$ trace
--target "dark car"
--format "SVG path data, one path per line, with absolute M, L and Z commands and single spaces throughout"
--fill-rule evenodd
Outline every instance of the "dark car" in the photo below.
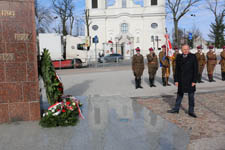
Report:
M 108 55 L 104 56 L 106 57 L 101 57 L 100 60 L 100 62 L 118 62 L 122 60 L 123 60 L 123 56 L 119 54 L 110 54 Z

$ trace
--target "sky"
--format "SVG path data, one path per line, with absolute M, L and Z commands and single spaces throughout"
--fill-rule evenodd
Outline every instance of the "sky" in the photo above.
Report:
M 194 26 L 198 28 L 201 32 L 204 39 L 209 40 L 208 34 L 210 33 L 210 25 L 214 20 L 214 18 L 212 14 L 209 10 L 206 9 L 207 5 L 207 3 L 205 2 L 203 2 L 197 7 L 192 8 L 190 12 L 188 13 L 180 20 L 179 25 L 180 28 L 186 31 L 186 32 L 191 30 Z M 84 12 L 85 6 L 85 0 L 74 0 L 75 8 L 75 13 L 80 16 L 82 16 Z M 173 26 L 173 21 L 171 16 L 169 15 L 167 15 L 166 20 L 166 26 L 168 30 L 169 34 L 173 33 L 172 32 Z M 51 7 L 51 0 L 37 0 L 42 4 L 43 4 L 48 7 Z M 143 0 L 134 0 L 134 2 L 138 4 L 143 5 Z M 108 0 L 108 4 L 111 5 L 113 4 L 115 0 Z M 191 16 L 191 14 L 194 14 L 194 16 Z

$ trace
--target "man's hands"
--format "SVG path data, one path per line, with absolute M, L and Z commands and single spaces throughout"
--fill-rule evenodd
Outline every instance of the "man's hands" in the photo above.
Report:
M 178 85 L 178 82 L 175 82 L 175 84 L 178 88 L 179 83 Z M 196 85 L 196 83 L 192 83 L 192 87 Z

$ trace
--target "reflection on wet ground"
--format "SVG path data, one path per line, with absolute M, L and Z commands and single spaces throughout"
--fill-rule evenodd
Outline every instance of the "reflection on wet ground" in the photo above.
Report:
M 77 126 L 64 128 L 63 127 L 47 129 L 42 128 L 35 122 L 26 123 L 22 122 L 15 124 L 8 124 L 0 125 L 0 150 L 10 150 L 14 149 L 21 150 L 85 150 L 186 150 L 189 142 L 189 137 L 187 133 L 173 124 L 156 115 L 144 107 L 140 105 L 134 100 L 120 96 L 100 97 L 96 96 L 94 97 L 79 97 L 84 105 L 82 109 L 86 119 L 79 122 Z

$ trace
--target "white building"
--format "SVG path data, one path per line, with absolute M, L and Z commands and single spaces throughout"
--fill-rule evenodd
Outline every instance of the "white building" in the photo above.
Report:
M 91 26 L 90 27 L 90 35 L 92 38 L 97 35 L 99 39 L 99 43 L 97 45 L 97 54 L 103 50 L 105 54 L 115 53 L 119 53 L 128 58 L 133 55 L 135 47 L 141 47 L 141 52 L 144 56 L 149 53 L 149 48 L 152 47 L 156 50 L 161 47 L 161 45 L 165 44 L 165 19 L 166 15 L 165 10 L 165 0 L 144 0 L 144 4 L 143 6 L 135 4 L 132 0 L 116 0 L 111 6 L 107 5 L 107 0 L 86 0 L 86 9 L 89 9 Z M 91 56 L 94 57 L 95 53 L 95 44 L 92 43 L 91 48 Z

